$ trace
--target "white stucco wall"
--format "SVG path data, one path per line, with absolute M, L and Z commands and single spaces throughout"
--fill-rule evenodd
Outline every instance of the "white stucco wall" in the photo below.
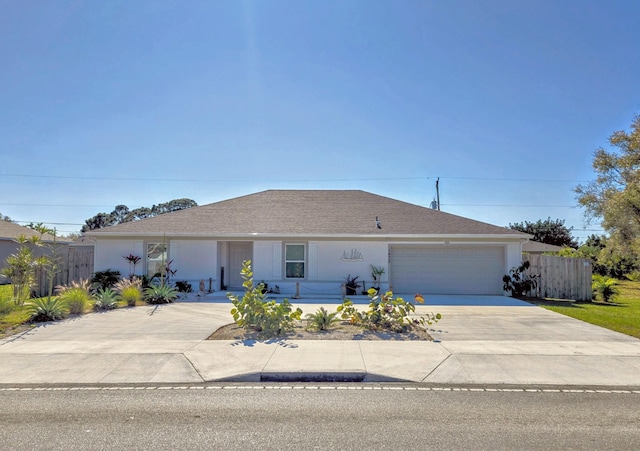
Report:
M 341 294 L 341 286 L 347 275 L 358 276 L 358 281 L 364 281 L 368 289 L 372 286 L 371 265 L 385 268 L 385 273 L 382 277 L 382 288 L 387 290 L 389 278 L 389 243 L 381 241 L 301 241 L 257 240 L 253 246 L 253 259 L 254 280 L 258 281 L 265 280 L 271 288 L 278 284 L 283 294 L 295 294 L 296 280 L 284 279 L 284 243 L 304 242 L 307 247 L 306 278 L 299 281 L 302 295 L 318 293 L 329 294 Z M 169 248 L 169 259 L 173 259 L 172 268 L 178 270 L 172 280 L 188 280 L 196 291 L 200 280 L 204 278 L 208 287 L 210 277 L 213 281 L 213 288 L 218 290 L 220 286 L 220 268 L 228 264 L 228 243 L 211 240 L 168 240 Z M 130 270 L 129 263 L 122 257 L 130 253 L 145 258 L 145 240 L 132 240 L 98 239 L 95 246 L 95 271 L 101 271 L 109 268 L 120 271 L 123 276 L 127 276 Z M 479 245 L 505 245 L 505 275 L 513 267 L 521 263 L 521 246 L 519 242 L 486 242 Z M 136 267 L 137 274 L 143 273 L 143 260 Z
M 144 258 L 143 245 L 143 240 L 96 240 L 94 250 L 94 271 L 103 271 L 108 269 L 120 271 L 121 275 L 126 278 L 129 274 L 130 268 L 128 261 L 123 257 L 132 254 Z M 136 274 L 143 274 L 143 261 L 141 260 L 136 267 Z
M 212 278 L 214 287 L 216 287 L 219 276 L 217 269 L 217 241 L 213 240 L 169 240 L 169 259 L 172 260 L 171 268 L 177 271 L 171 279 L 175 281 L 180 280 L 185 280 L 192 284 L 192 289 L 197 290 L 199 281 L 204 278 L 208 289 L 209 278 Z
M 520 241 L 515 243 L 508 243 L 506 249 L 506 256 L 505 261 L 506 265 L 505 270 L 505 274 L 508 274 L 509 270 L 514 267 L 519 266 L 522 262 L 522 256 L 521 245 Z
M 254 281 L 266 281 L 272 289 L 277 284 L 283 293 L 294 294 L 296 282 L 300 283 L 301 292 L 312 293 L 326 293 L 341 294 L 341 285 L 348 275 L 359 276 L 359 281 L 365 281 L 368 289 L 372 286 L 371 269 L 370 265 L 381 266 L 387 269 L 388 263 L 388 247 L 386 242 L 367 242 L 313 241 L 286 241 L 286 243 L 304 243 L 307 249 L 306 268 L 306 278 L 300 280 L 284 279 L 284 241 L 255 241 L 253 249 L 253 259 Z M 347 261 L 342 258 L 346 252 L 350 257 L 352 253 L 362 256 L 362 260 L 354 261 Z M 383 287 L 387 280 L 387 273 L 383 277 Z

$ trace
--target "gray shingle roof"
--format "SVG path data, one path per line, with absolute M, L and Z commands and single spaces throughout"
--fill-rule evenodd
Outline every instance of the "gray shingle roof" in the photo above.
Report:
M 32 229 L 11 222 L 5 221 L 0 220 L 0 239 L 11 240 L 15 240 L 19 235 L 24 235 L 27 237 L 40 236 L 40 233 Z M 53 241 L 53 236 L 48 234 L 44 234 L 41 239 L 46 242 L 50 242 Z M 63 238 L 57 237 L 57 242 L 67 242 L 72 241 L 67 238 Z
M 529 236 L 507 228 L 500 227 L 359 190 L 269 190 L 253 194 L 162 215 L 155 217 L 96 230 L 87 233 L 94 236 L 117 234 L 187 236 L 191 235 L 206 236 L 245 236 L 250 234 L 291 236 L 296 235 L 312 236 L 343 235 L 378 236 L 383 235 L 497 235 L 525 238 Z M 376 215 L 380 221 L 381 229 L 377 228 L 375 221 Z

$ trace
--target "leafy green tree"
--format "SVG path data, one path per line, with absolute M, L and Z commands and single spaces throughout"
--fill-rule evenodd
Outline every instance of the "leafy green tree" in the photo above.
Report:
M 24 234 L 15 239 L 19 246 L 16 253 L 9 256 L 6 260 L 6 266 L 1 272 L 11 279 L 13 287 L 13 297 L 16 305 L 23 305 L 25 301 L 29 299 L 31 295 L 31 289 L 35 281 L 35 271 L 38 264 L 38 259 L 34 256 L 33 248 L 41 244 L 38 236 L 26 237 Z
M 558 254 L 563 257 L 572 257 L 583 258 L 591 260 L 593 267 L 593 275 L 613 277 L 620 279 L 639 268 L 636 256 L 619 252 L 619 249 L 614 241 L 604 236 L 598 235 L 590 235 L 585 242 L 577 249 L 565 248 Z
M 116 225 L 113 219 L 110 214 L 104 213 L 99 213 L 91 218 L 85 220 L 85 225 L 81 229 L 82 232 L 99 229 L 113 225 Z
M 1 221 L 14 222 L 9 216 L 6 216 L 1 213 L 0 214 L 0 219 Z
M 597 178 L 585 185 L 578 185 L 575 190 L 579 204 L 584 207 L 587 220 L 591 222 L 595 220 L 602 221 L 602 225 L 617 246 L 623 251 L 633 250 L 637 255 L 638 239 L 640 232 L 640 115 L 635 115 L 631 125 L 631 132 L 616 131 L 609 138 L 609 143 L 613 150 L 597 149 L 594 154 L 592 166 Z
M 509 229 L 517 230 L 528 234 L 533 235 L 533 241 L 559 246 L 564 246 L 574 248 L 578 248 L 578 242 L 571 234 L 573 227 L 566 227 L 564 220 L 557 219 L 553 220 L 550 217 L 545 220 L 539 220 L 535 222 L 523 221 L 525 222 L 509 224 Z
M 184 198 L 176 199 L 150 207 L 141 207 L 131 210 L 125 205 L 117 205 L 111 213 L 106 213 L 102 212 L 86 220 L 84 225 L 81 230 L 83 232 L 89 231 L 124 223 L 152 217 L 167 213 L 198 206 L 196 202 L 190 199 Z

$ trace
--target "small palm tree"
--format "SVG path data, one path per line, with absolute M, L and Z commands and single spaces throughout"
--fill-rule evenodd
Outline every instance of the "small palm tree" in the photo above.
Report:
M 314 329 L 320 331 L 325 331 L 330 329 L 333 324 L 340 320 L 336 317 L 339 312 L 328 312 L 324 307 L 320 307 L 316 312 L 311 314 L 307 314 L 306 316 L 308 323 L 308 329 Z
M 619 290 L 616 286 L 617 282 L 614 278 L 598 275 L 594 275 L 592 279 L 592 289 L 594 293 L 594 297 L 598 297 L 604 302 L 610 302 L 615 296 L 619 294 Z

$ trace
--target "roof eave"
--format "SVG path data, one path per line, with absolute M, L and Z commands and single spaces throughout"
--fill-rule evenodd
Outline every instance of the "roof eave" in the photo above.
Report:
M 91 233 L 89 232 L 84 235 L 92 239 L 106 238 L 144 238 L 165 236 L 172 239 L 183 238 L 234 239 L 280 239 L 285 238 L 292 239 L 360 239 L 382 240 L 415 239 L 426 240 L 433 239 L 446 240 L 469 239 L 492 239 L 522 241 L 528 241 L 531 235 L 521 234 L 410 234 L 345 234 L 307 233 L 260 233 L 256 232 L 248 233 L 221 233 L 217 234 L 205 233 L 140 233 L 107 232 Z

